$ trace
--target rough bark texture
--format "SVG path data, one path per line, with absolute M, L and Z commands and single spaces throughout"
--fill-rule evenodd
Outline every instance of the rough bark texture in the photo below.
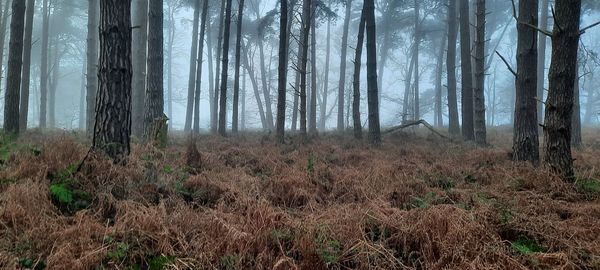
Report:
M 243 19 L 244 0 L 240 0 L 238 8 L 237 25 L 236 34 L 235 65 L 234 86 L 233 101 L 232 124 L 232 132 L 234 135 L 238 133 L 239 129 L 239 112 L 240 78 L 241 52 L 242 27 Z M 287 11 L 284 15 L 287 16 Z
M 280 26 L 279 45 L 278 88 L 277 118 L 276 128 L 278 140 L 282 143 L 284 141 L 285 129 L 285 120 L 286 100 L 287 90 L 286 92 L 287 76 L 286 69 L 287 71 L 288 39 L 288 35 L 287 31 L 288 27 L 288 5 L 287 0 L 280 0 Z
M 345 93 L 346 71 L 346 67 L 347 59 L 346 59 L 348 43 L 348 37 L 350 18 L 351 12 L 352 0 L 346 0 L 346 6 L 343 30 L 341 48 L 340 76 L 338 87 L 338 104 L 337 127 L 338 131 L 344 131 L 344 107 Z
M 131 116 L 132 67 L 131 60 L 131 40 L 130 1 L 114 0 L 103 0 L 100 4 L 100 55 L 98 76 L 99 80 L 98 99 L 96 105 L 96 117 L 93 140 L 93 148 L 104 152 L 117 163 L 123 162 L 130 152 Z
M 198 66 L 196 70 L 196 82 L 194 98 L 194 121 L 193 128 L 194 134 L 199 134 L 200 128 L 200 112 L 200 102 L 201 86 L 202 78 L 203 62 L 204 40 L 206 32 L 207 19 L 208 15 L 208 1 L 203 1 L 201 20 L 198 51 L 197 55 L 198 57 Z M 209 76 L 209 83 L 211 80 L 212 76 Z M 211 50 L 209 47 L 209 52 Z
M 461 68 L 462 94 L 461 98 L 462 102 L 462 135 L 464 140 L 470 141 L 474 140 L 474 129 L 473 106 L 473 84 L 472 73 L 471 50 L 471 36 L 469 18 L 470 13 L 468 0 L 460 0 L 460 36 L 461 58 Z
M 307 76 L 308 47 L 311 19 L 311 12 L 312 0 L 303 0 L 302 25 L 300 47 L 301 45 L 300 65 L 299 67 L 301 75 L 300 88 L 300 132 L 302 136 L 306 137 L 307 133 L 307 121 L 306 117 L 307 101 L 306 102 Z
M 381 144 L 381 136 L 379 114 L 378 87 L 377 84 L 377 61 L 376 32 L 375 11 L 374 0 L 365 0 L 363 9 L 365 14 L 367 39 L 367 65 L 368 95 L 368 105 L 369 139 L 371 144 L 377 146 Z
M 193 118 L 194 102 L 194 96 L 196 83 L 197 77 L 196 78 L 197 73 L 198 59 L 198 32 L 200 16 L 200 0 L 194 0 L 194 14 L 192 36 L 192 43 L 191 50 L 189 74 L 188 79 L 188 90 L 187 99 L 186 116 L 184 128 L 184 132 L 189 132 L 192 127 Z
M 536 164 L 539 160 L 539 143 L 536 99 L 537 93 L 537 31 L 525 24 L 537 25 L 538 11 L 537 1 L 519 1 L 519 13 L 517 27 L 518 33 L 516 90 L 513 144 L 513 159 L 516 161 L 530 161 Z
M 546 50 L 547 36 L 540 32 L 538 35 L 538 47 L 537 70 L 537 91 L 536 91 L 538 100 L 543 100 L 544 94 L 545 71 L 546 57 Z M 541 8 L 539 22 L 539 28 L 543 30 L 548 30 L 548 14 L 549 0 L 541 0 Z M 537 102 L 537 109 L 538 121 L 543 121 L 544 112 L 543 109 L 543 102 Z
M 218 133 L 222 136 L 226 136 L 226 127 L 227 97 L 228 70 L 229 56 L 229 47 L 230 37 L 232 0 L 227 0 L 225 14 L 224 37 L 223 41 L 222 64 L 222 70 L 220 92 L 219 106 Z
M 475 87 L 473 93 L 474 103 L 474 126 L 475 140 L 478 145 L 486 145 L 487 143 L 486 136 L 487 138 L 485 111 L 485 70 L 486 72 L 485 63 L 485 46 L 486 38 L 485 34 L 486 20 L 486 0 L 477 0 L 476 7 L 476 29 L 475 52 Z
M 87 63 L 86 78 L 86 91 L 87 95 L 86 100 L 87 107 L 86 112 L 86 129 L 88 136 L 93 134 L 95 132 L 94 127 L 96 110 L 96 97 L 98 86 L 98 29 L 98 21 L 99 0 L 88 0 L 88 23 L 87 46 L 86 59 Z M 47 65 L 47 57 L 48 40 L 43 38 L 42 41 L 42 65 L 41 69 L 42 107 L 43 108 L 40 112 L 44 120 L 44 124 L 40 123 L 41 127 L 45 127 L 46 102 L 44 93 L 47 92 Z M 44 24 L 44 34 L 49 29 L 46 21 Z
M 574 91 L 575 86 L 579 36 L 580 36 L 579 26 L 581 14 L 581 0 L 557 0 L 555 4 L 555 22 L 552 40 L 552 56 L 549 77 L 550 86 L 546 103 L 544 131 L 544 162 L 555 172 L 561 175 L 563 179 L 570 181 L 574 180 L 573 160 L 571 150 L 571 120 L 573 111 Z
M 164 61 L 163 54 L 163 0 L 149 0 L 149 8 L 148 23 L 149 21 L 148 42 L 147 73 L 147 87 L 145 100 L 144 127 L 144 140 L 162 144 L 163 142 L 156 141 L 161 133 L 165 133 L 161 129 L 165 118 L 164 111 L 164 97 L 163 74 L 163 65 Z
M 25 14 L 26 5 L 24 0 L 12 0 L 12 15 L 10 29 L 8 70 L 7 73 L 7 84 L 5 93 L 4 120 L 4 128 L 5 132 L 19 134 L 19 113 L 20 91 L 23 49 L 23 41 Z
M 362 125 L 360 111 L 360 81 L 363 47 L 364 43 L 365 25 L 366 24 L 365 19 L 364 8 L 361 14 L 360 21 L 358 31 L 358 35 L 356 48 L 354 62 L 353 89 L 353 125 L 354 137 L 357 139 L 362 139 Z
M 19 125 L 21 132 L 27 129 L 28 120 L 29 104 L 31 65 L 32 32 L 33 28 L 33 19 L 35 7 L 35 0 L 27 0 L 26 14 L 24 38 L 23 59 L 23 68 L 21 82 L 20 110 L 19 119 Z
M 144 110 L 146 83 L 147 52 L 148 24 L 148 0 L 134 0 L 132 3 L 132 24 L 134 28 L 132 30 L 132 46 L 135 50 L 132 56 L 133 73 L 132 84 L 132 134 L 140 138 L 143 136 Z
M 448 102 L 449 124 L 449 132 L 451 135 L 456 136 L 460 134 L 460 129 L 457 99 L 457 90 L 456 67 L 456 53 L 457 49 L 456 46 L 458 33 L 457 32 L 457 0 L 448 0 L 448 43 L 446 67 L 447 67 L 447 80 Z

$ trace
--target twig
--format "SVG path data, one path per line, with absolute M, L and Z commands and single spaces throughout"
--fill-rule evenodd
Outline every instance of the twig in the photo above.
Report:
M 389 134 L 397 131 L 403 129 L 413 126 L 423 125 L 424 126 L 432 132 L 437 135 L 443 138 L 451 140 L 450 139 L 450 138 L 439 132 L 425 120 L 417 120 L 419 121 L 415 121 L 404 124 L 399 126 L 393 127 L 383 132 L 382 134 Z
M 496 53 L 501 59 L 505 64 L 511 73 L 515 76 L 517 76 L 517 74 L 507 61 L 497 50 Z

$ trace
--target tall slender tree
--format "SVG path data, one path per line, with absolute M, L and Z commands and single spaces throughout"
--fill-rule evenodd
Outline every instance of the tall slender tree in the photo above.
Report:
M 468 141 L 474 140 L 474 128 L 473 105 L 473 88 L 472 73 L 471 50 L 471 35 L 469 19 L 470 11 L 468 0 L 460 0 L 460 36 L 461 58 L 461 74 L 462 88 L 461 92 L 462 108 L 462 138 Z
M 184 131 L 189 132 L 192 127 L 193 118 L 194 100 L 195 89 L 197 77 L 196 78 L 198 65 L 202 65 L 198 61 L 198 32 L 200 17 L 200 0 L 194 0 L 194 16 L 193 23 L 191 52 L 189 73 L 188 82 L 187 106 L 186 113 L 186 118 L 184 127 Z
M 193 130 L 195 134 L 198 134 L 200 129 L 199 121 L 200 115 L 199 116 L 200 106 L 200 101 L 201 87 L 203 63 L 204 40 L 206 31 L 208 12 L 208 0 L 204 0 L 202 10 L 200 31 L 198 53 L 197 52 L 198 60 L 198 66 L 196 70 L 196 82 L 194 98 L 194 123 Z M 209 83 L 211 80 L 212 76 L 209 76 Z M 211 50 L 209 47 L 209 54 Z
M 419 57 L 421 37 L 420 22 L 420 7 L 419 0 L 414 0 L 414 46 L 414 51 L 413 49 L 414 57 L 414 91 L 414 109 L 413 120 L 420 120 L 420 88 L 419 90 L 420 82 Z
M 96 97 L 98 86 L 98 47 L 99 29 L 98 25 L 99 5 L 99 0 L 88 0 L 88 24 L 86 62 L 87 67 L 86 72 L 86 91 L 87 95 L 86 100 L 87 105 L 86 114 L 86 130 L 89 137 L 95 132 L 94 127 L 96 116 Z M 45 128 L 46 110 L 46 101 L 45 97 L 48 82 L 47 75 L 47 70 L 48 66 L 47 62 L 48 40 L 47 34 L 48 28 L 47 0 L 44 0 L 44 15 L 42 46 L 41 82 L 42 100 L 42 108 L 40 111 L 40 120 L 40 126 Z
M 4 63 L 4 50 L 6 38 L 8 17 L 9 17 L 9 12 L 11 8 L 7 1 L 0 1 L 0 11 L 2 11 L 0 23 L 0 63 Z M 2 76 L 0 76 L 0 81 L 1 83 Z M 6 3 L 5 4 L 3 8 L 2 3 Z
M 379 114 L 378 87 L 377 82 L 377 56 L 375 11 L 374 0 L 365 0 L 363 7 L 366 21 L 367 45 L 366 44 L 367 52 L 367 60 L 368 100 L 368 105 L 369 139 L 371 144 L 376 146 L 381 144 L 381 138 Z
M 539 101 L 543 100 L 544 94 L 545 71 L 546 61 L 546 51 L 547 37 L 544 33 L 540 32 L 538 34 L 538 47 L 537 70 L 537 98 Z M 539 29 L 546 31 L 548 30 L 548 20 L 549 0 L 541 0 L 539 23 Z M 542 121 L 544 115 L 542 102 L 537 102 L 537 109 L 538 121 Z
M 224 31 L 222 59 L 222 69 L 219 104 L 219 110 L 218 133 L 222 136 L 226 136 L 226 127 L 227 97 L 228 68 L 229 58 L 229 46 L 230 36 L 232 5 L 232 0 L 226 0 L 225 20 Z
M 309 114 L 309 131 L 308 129 L 309 134 L 314 135 L 317 133 L 317 103 L 317 78 L 316 49 L 316 12 L 317 6 L 316 1 L 312 1 L 311 12 L 312 16 L 311 21 L 312 19 L 310 30 L 311 28 L 311 43 L 310 48 L 311 52 L 311 84 L 310 98 L 309 107 L 310 105 Z
M 12 3 L 12 14 L 10 30 L 9 58 L 8 62 L 7 83 L 5 94 L 4 119 L 4 128 L 5 132 L 19 134 L 19 109 L 20 95 L 21 73 L 23 61 L 23 42 L 25 15 L 26 6 L 24 0 L 14 0 Z
M 211 113 L 211 133 L 217 134 L 218 130 L 218 118 L 219 98 L 220 76 L 221 74 L 220 69 L 221 67 L 219 63 L 221 56 L 223 41 L 224 16 L 226 5 L 226 1 L 221 1 L 221 6 L 218 18 L 218 35 L 217 42 L 215 63 L 216 63 L 215 71 L 214 75 L 215 75 L 213 95 L 213 99 L 210 101 L 213 105 Z M 213 58 L 209 54 L 209 58 Z
M 311 12 L 312 0 L 303 0 L 302 17 L 301 42 L 300 40 L 301 54 L 299 58 L 300 63 L 299 67 L 301 75 L 300 86 L 300 92 L 299 96 L 300 102 L 300 132 L 303 137 L 306 137 L 307 133 L 307 121 L 306 117 L 307 101 L 306 102 L 307 76 L 308 47 L 311 19 Z
M 34 16 L 35 4 L 35 0 L 27 0 L 26 14 L 24 35 L 23 62 L 23 67 L 21 83 L 21 87 L 19 123 L 20 130 L 23 131 L 27 129 L 28 120 L 29 104 L 30 83 L 31 67 L 31 57 L 33 21 Z
M 278 87 L 277 119 L 276 128 L 278 139 L 282 143 L 284 139 L 285 127 L 286 94 L 287 95 L 286 87 L 287 81 L 287 70 L 288 38 L 288 5 L 287 0 L 280 0 L 280 35 L 279 46 Z
M 243 20 L 244 0 L 239 0 L 238 7 L 237 25 L 236 34 L 235 64 L 234 87 L 233 99 L 232 126 L 232 133 L 235 135 L 239 132 L 239 108 L 240 76 L 241 54 L 241 48 L 242 30 Z M 282 17 L 288 16 L 286 12 Z M 283 1 L 286 2 L 287 0 Z
M 487 137 L 485 111 L 485 74 L 486 70 L 485 63 L 485 59 L 486 55 L 485 50 L 486 34 L 486 0 L 477 0 L 476 7 L 476 27 L 475 50 L 475 85 L 473 93 L 474 115 L 474 130 L 476 143 L 480 145 L 487 145 Z
M 448 0 L 448 43 L 446 67 L 447 67 L 447 82 L 448 102 L 449 124 L 449 133 L 454 136 L 460 135 L 459 115 L 458 113 L 457 94 L 456 64 L 456 54 L 457 48 L 456 44 L 458 35 L 457 30 L 458 26 L 457 21 L 457 0 Z
M 361 73 L 362 55 L 364 42 L 365 26 L 366 22 L 365 19 L 365 13 L 363 8 L 361 14 L 358 31 L 357 45 L 356 47 L 354 65 L 353 88 L 353 113 L 354 137 L 357 139 L 362 139 L 362 125 L 360 111 L 360 79 Z
M 164 132 L 163 120 L 164 118 L 164 97 L 163 74 L 163 65 L 164 61 L 163 54 L 163 0 L 149 0 L 148 30 L 148 46 L 147 69 L 147 87 L 145 100 L 144 135 L 145 140 L 149 141 L 157 139 L 161 132 Z
M 337 123 L 337 127 L 338 131 L 344 131 L 344 106 L 345 94 L 346 72 L 346 65 L 347 61 L 346 57 L 348 44 L 348 37 L 349 27 L 351 12 L 352 0 L 345 0 L 345 13 L 343 29 L 341 48 L 340 76 L 338 88 L 338 106 Z
M 143 135 L 144 109 L 146 86 L 148 31 L 148 0 L 132 0 L 132 47 L 137 49 L 133 50 L 132 61 L 133 69 L 132 86 L 132 134 L 140 139 Z

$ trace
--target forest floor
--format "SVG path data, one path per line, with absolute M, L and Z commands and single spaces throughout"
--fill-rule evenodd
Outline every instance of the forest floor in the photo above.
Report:
M 578 177 L 575 184 L 564 183 L 546 171 L 526 164 L 516 164 L 510 161 L 510 132 L 492 129 L 489 136 L 492 147 L 482 149 L 466 143 L 450 142 L 425 132 L 385 134 L 383 147 L 375 149 L 342 135 L 324 135 L 305 144 L 291 140 L 282 146 L 259 134 L 247 134 L 231 140 L 203 135 L 197 139 L 197 153 L 184 135 L 173 136 L 167 149 L 159 150 L 134 144 L 131 157 L 126 166 L 114 165 L 107 160 L 90 156 L 78 172 L 78 164 L 88 152 L 87 142 L 81 136 L 69 132 L 49 134 L 33 131 L 16 140 L 3 137 L 0 147 L 0 269 L 414 269 L 600 269 L 600 180 L 600 138 L 597 131 L 586 131 L 586 147 L 575 152 Z

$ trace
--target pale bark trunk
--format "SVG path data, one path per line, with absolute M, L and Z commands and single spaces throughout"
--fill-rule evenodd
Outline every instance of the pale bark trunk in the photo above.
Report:
M 86 79 L 86 128 L 86 132 L 90 137 L 94 132 L 94 126 L 96 118 L 96 97 L 98 86 L 98 59 L 99 51 L 98 46 L 99 32 L 99 0 L 88 0 L 88 24 L 86 62 L 87 60 Z M 47 102 L 46 97 L 47 93 L 48 73 L 47 69 L 48 47 L 48 16 L 47 11 L 44 11 L 44 26 L 42 42 L 41 86 L 41 94 L 40 125 L 42 128 L 46 127 L 46 106 Z M 44 0 L 44 9 L 47 9 L 47 0 Z
M 190 55 L 190 64 L 188 80 L 188 90 L 187 97 L 186 116 L 184 130 L 185 132 L 189 132 L 192 128 L 194 107 L 194 96 L 195 92 L 196 80 L 201 79 L 196 77 L 198 65 L 202 65 L 198 60 L 198 37 L 199 35 L 198 30 L 200 22 L 200 0 L 194 0 L 194 14 L 192 34 L 192 42 Z
M 143 135 L 144 109 L 146 86 L 147 51 L 148 33 L 148 0 L 136 0 L 132 2 L 132 24 L 135 28 L 132 29 L 132 47 L 136 48 L 132 56 L 133 75 L 132 80 L 132 134 L 140 139 Z
M 194 97 L 194 111 L 193 128 L 194 134 L 199 134 L 200 130 L 200 103 L 201 85 L 202 79 L 204 44 L 204 39 L 206 34 L 206 30 L 208 13 L 208 0 L 203 1 L 200 31 L 199 38 L 199 44 L 197 56 L 198 56 L 196 74 L 196 81 Z M 209 76 L 209 83 L 212 82 L 210 74 Z M 208 53 L 210 54 L 211 49 L 209 45 Z M 211 85 L 208 89 L 212 89 Z
M 32 41 L 33 19 L 35 7 L 35 0 L 27 0 L 26 14 L 24 38 L 23 59 L 23 68 L 21 82 L 20 110 L 19 117 L 19 126 L 21 131 L 26 131 L 28 122 L 30 84 L 31 66 L 31 55 Z

